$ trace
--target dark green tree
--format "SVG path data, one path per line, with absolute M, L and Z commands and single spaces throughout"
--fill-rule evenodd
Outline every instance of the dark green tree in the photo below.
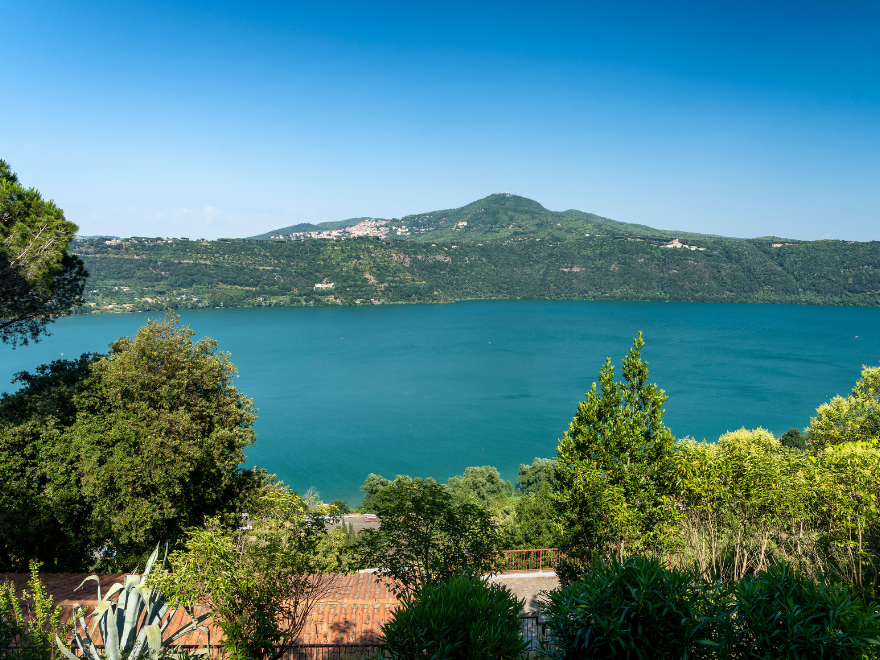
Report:
M 76 360 L 56 360 L 33 371 L 17 373 L 12 383 L 21 383 L 20 391 L 0 396 L 0 571 L 23 572 L 31 559 L 40 561 L 51 571 L 79 570 L 89 544 L 89 508 L 82 495 L 77 472 L 71 462 L 63 433 L 76 419 L 76 397 L 82 393 L 90 367 L 100 356 L 85 354 Z
M 556 461 L 552 459 L 545 459 L 536 457 L 531 465 L 524 464 L 520 464 L 517 481 L 517 490 L 524 494 L 539 492 L 545 485 L 549 486 L 551 484 L 556 466 Z
M 492 570 L 498 558 L 499 537 L 488 510 L 472 501 L 454 498 L 447 488 L 433 480 L 398 477 L 392 484 L 378 493 L 373 500 L 381 521 L 381 529 L 361 531 L 358 537 L 365 565 L 378 568 L 378 576 L 388 580 L 392 588 L 405 597 L 411 597 L 423 586 L 440 584 L 461 573 L 483 574 Z
M 19 392 L 0 398 L 0 492 L 1 563 L 9 570 L 19 570 L 35 557 L 54 570 L 84 570 L 94 561 L 93 551 L 104 548 L 121 563 L 134 561 L 152 548 L 156 539 L 179 540 L 187 528 L 201 524 L 205 517 L 242 509 L 242 500 L 272 479 L 263 472 L 241 470 L 245 448 L 253 442 L 254 405 L 232 385 L 236 368 L 211 338 L 193 341 L 190 327 L 180 327 L 177 316 L 149 322 L 133 337 L 115 341 L 106 357 L 84 356 L 76 361 L 59 361 L 18 377 L 25 385 Z
M 564 581 L 574 579 L 597 558 L 623 557 L 629 554 L 662 551 L 673 543 L 678 514 L 674 498 L 673 434 L 662 422 L 665 393 L 649 382 L 647 364 L 640 359 L 644 342 L 640 332 L 623 363 L 623 382 L 615 382 L 613 366 L 609 357 L 599 374 L 599 390 L 594 382 L 558 445 L 557 466 L 553 497 L 556 511 L 556 525 L 563 538 L 563 548 L 567 559 L 558 571 Z
M 0 159 L 0 341 L 15 346 L 38 340 L 39 336 L 47 333 L 46 326 L 59 316 L 67 314 L 75 307 L 82 304 L 82 293 L 88 275 L 80 258 L 68 253 L 68 246 L 78 227 L 64 218 L 63 211 L 51 201 L 44 200 L 38 190 L 22 186 L 6 161 Z
M 448 481 L 449 490 L 454 495 L 461 498 L 472 498 L 483 506 L 488 506 L 497 500 L 511 497 L 513 493 L 513 488 L 510 482 L 502 479 L 498 470 L 492 466 L 482 466 L 480 467 L 467 467 L 462 475 L 451 477 Z
M 807 445 L 807 439 L 802 435 L 798 429 L 794 428 L 791 428 L 781 436 L 780 441 L 784 447 L 802 450 L 806 449 Z
M 70 450 L 81 478 L 83 491 L 92 506 L 96 534 L 114 546 L 117 551 L 143 553 L 159 539 L 180 539 L 185 529 L 201 523 L 206 516 L 224 510 L 234 501 L 244 475 L 238 466 L 244 461 L 244 449 L 256 441 L 252 425 L 256 418 L 253 402 L 233 386 L 236 368 L 210 337 L 194 342 L 191 328 L 179 326 L 179 317 L 170 314 L 162 321 L 148 321 L 133 338 L 122 338 L 112 344 L 109 355 L 93 364 L 83 392 L 77 398 L 78 417 L 67 432 Z
M 368 513 L 375 512 L 375 508 L 374 499 L 378 493 L 392 484 L 392 481 L 374 473 L 370 473 L 363 484 L 358 489 L 365 492 L 362 503 L 357 509 L 362 513 Z
M 555 510 L 549 484 L 544 484 L 538 492 L 532 491 L 516 498 L 513 515 L 505 521 L 502 527 L 504 549 L 543 548 L 556 548 L 560 543 L 560 534 L 554 522 Z
M 519 660 L 528 656 L 524 653 L 530 642 L 523 638 L 520 614 L 524 603 L 511 593 L 506 586 L 482 580 L 477 576 L 466 575 L 456 577 L 442 584 L 426 586 L 412 599 L 404 603 L 395 611 L 392 620 L 382 626 L 382 638 L 385 643 L 383 656 L 396 660 L 410 660 L 421 657 L 440 658 L 447 660 L 473 660 L 479 658 L 498 660 Z

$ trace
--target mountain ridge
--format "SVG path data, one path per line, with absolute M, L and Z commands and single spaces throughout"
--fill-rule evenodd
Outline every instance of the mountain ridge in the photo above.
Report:
M 540 238 L 550 240 L 567 240 L 592 235 L 611 235 L 662 238 L 728 238 L 732 240 L 747 240 L 711 234 L 661 229 L 641 224 L 621 222 L 592 213 L 571 209 L 564 211 L 551 211 L 535 200 L 522 196 L 506 193 L 495 193 L 460 207 L 424 212 L 391 219 L 364 217 L 315 224 L 303 223 L 274 230 L 247 238 L 251 240 L 262 240 L 280 237 L 295 240 L 297 233 L 344 229 L 369 219 L 383 222 L 392 237 L 407 240 L 428 240 L 476 242 L 513 241 L 529 238 Z

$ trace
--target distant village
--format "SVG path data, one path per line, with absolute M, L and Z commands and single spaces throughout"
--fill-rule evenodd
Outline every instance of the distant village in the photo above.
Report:
M 289 240 L 302 240 L 307 238 L 320 239 L 341 239 L 363 237 L 383 237 L 387 235 L 389 231 L 386 220 L 367 219 L 355 225 L 345 228 L 330 230 L 303 232 L 295 232 L 285 235 L 280 235 L 271 236 L 272 239 Z

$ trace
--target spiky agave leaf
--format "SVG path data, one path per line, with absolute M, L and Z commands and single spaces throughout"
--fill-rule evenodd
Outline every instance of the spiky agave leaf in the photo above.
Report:
M 158 658 L 159 653 L 156 649 L 166 648 L 175 641 L 195 631 L 205 631 L 210 645 L 210 630 L 202 624 L 211 613 L 197 617 L 187 608 L 191 621 L 168 638 L 163 640 L 163 635 L 173 617 L 167 616 L 169 606 L 163 595 L 146 585 L 151 571 L 155 568 L 160 548 L 158 543 L 146 564 L 143 574 L 131 573 L 120 583 L 116 583 L 102 596 L 100 578 L 96 575 L 91 575 L 84 579 L 77 589 L 90 579 L 96 581 L 98 590 L 98 604 L 93 613 L 92 632 L 98 627 L 104 643 L 105 654 L 100 654 L 92 640 L 83 615 L 78 620 L 81 631 L 74 629 L 74 638 L 85 660 L 136 660 L 148 649 L 152 658 Z M 76 658 L 60 639 L 56 639 L 56 643 L 68 659 Z M 168 548 L 166 543 L 163 570 L 167 560 Z M 110 600 L 118 592 L 117 600 Z

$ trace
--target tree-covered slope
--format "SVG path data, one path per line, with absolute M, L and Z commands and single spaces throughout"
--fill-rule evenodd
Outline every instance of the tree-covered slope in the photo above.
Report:
M 576 210 L 558 212 L 550 211 L 536 201 L 520 196 L 505 193 L 491 195 L 462 207 L 410 215 L 386 221 L 391 236 L 405 240 L 468 242 L 513 242 L 531 238 L 560 241 L 596 235 L 653 237 L 660 238 L 706 237 L 708 235 L 655 229 L 644 225 L 620 222 L 597 215 Z M 287 236 L 293 232 L 337 229 L 352 226 L 366 217 L 334 223 L 322 223 L 318 225 L 298 225 L 271 231 L 252 238 L 267 239 L 277 235 Z
M 602 235 L 559 241 L 528 237 L 516 241 L 452 242 L 368 238 L 340 241 L 158 241 L 128 240 L 110 245 L 101 240 L 82 240 L 75 247 L 91 274 L 86 296 L 93 309 L 153 309 L 206 306 L 403 303 L 505 298 L 793 303 L 861 305 L 880 305 L 880 242 L 860 243 L 820 241 L 774 246 L 772 241 L 705 238 L 686 241 L 695 249 L 666 247 L 668 239 Z

